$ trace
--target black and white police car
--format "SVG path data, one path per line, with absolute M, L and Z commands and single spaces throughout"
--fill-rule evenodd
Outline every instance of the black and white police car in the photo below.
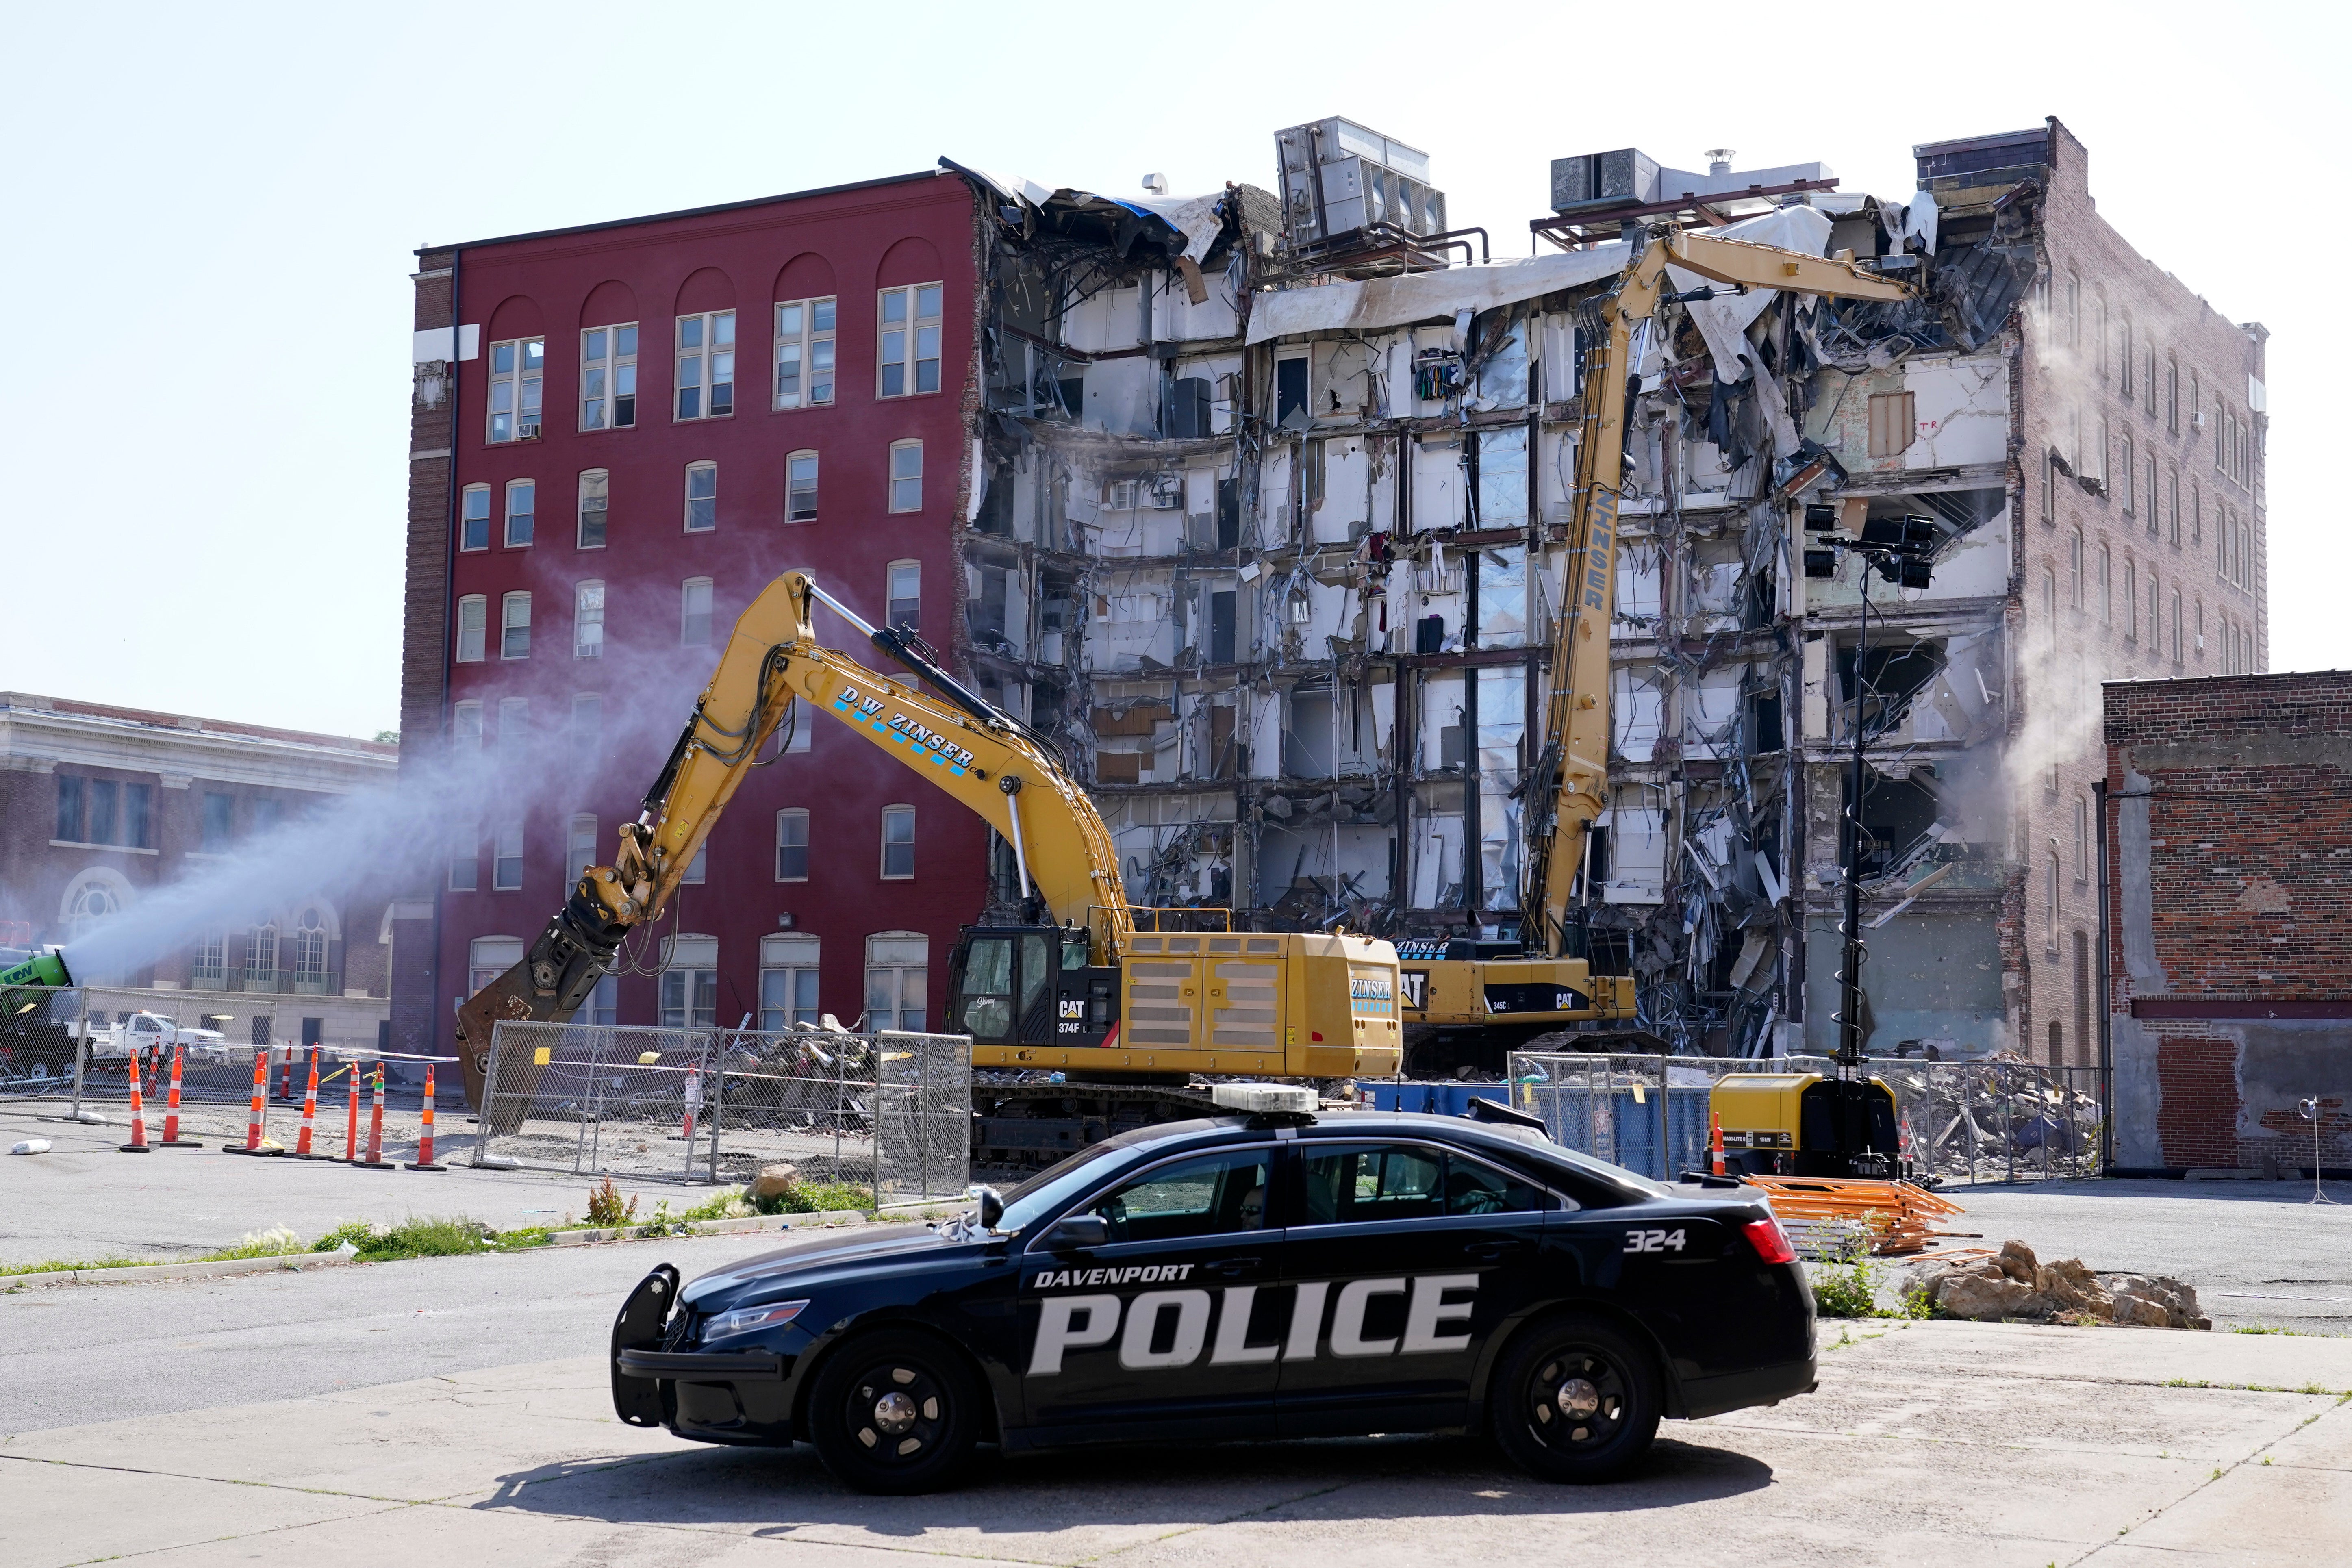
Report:
M 934 1229 L 814 1237 L 685 1284 L 667 1263 L 647 1275 L 622 1307 L 612 1334 L 613 1400 L 623 1420 L 723 1445 L 812 1443 L 843 1481 L 875 1492 L 919 1492 L 948 1484 L 984 1440 L 1009 1452 L 1074 1444 L 1482 1430 L 1535 1476 L 1570 1482 L 1613 1478 L 1646 1452 L 1661 1416 L 1699 1417 L 1811 1392 L 1815 1383 L 1813 1298 L 1790 1246 L 1759 1195 L 1722 1178 L 1664 1186 L 1549 1143 L 1532 1117 L 1482 1100 L 1469 1118 L 1348 1111 L 1317 1115 L 1311 1090 L 1234 1083 L 1216 1091 L 1234 1114 L 1139 1130 L 1091 1146 L 1001 1196 L 982 1188 L 977 1210 Z

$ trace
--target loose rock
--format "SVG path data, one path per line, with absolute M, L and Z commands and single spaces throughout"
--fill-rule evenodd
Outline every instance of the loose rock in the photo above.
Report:
M 763 1199 L 782 1196 L 790 1193 L 797 1183 L 797 1167 L 789 1163 L 776 1163 L 762 1167 L 748 1185 L 746 1195 L 754 1202 Z
M 2025 1243 L 2011 1239 L 1992 1258 L 1957 1263 L 1922 1281 L 1931 1301 L 1948 1316 L 1980 1321 L 2020 1319 L 2112 1322 L 2130 1326 L 2210 1330 L 2211 1320 L 2200 1313 L 2193 1288 L 2176 1279 L 2125 1273 L 2097 1274 L 2075 1258 L 2042 1264 Z

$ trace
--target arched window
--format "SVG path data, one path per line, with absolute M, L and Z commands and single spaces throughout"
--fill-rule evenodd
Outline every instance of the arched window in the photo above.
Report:
M 525 952 L 522 939 L 495 935 L 474 939 L 469 945 L 467 994 L 478 992 L 520 962 Z
M 2170 603 L 2171 616 L 2171 647 L 2172 661 L 2178 666 L 2184 661 L 2183 621 L 2182 595 L 2177 587 L 2172 591 Z
M 2071 531 L 2069 548 L 2070 579 L 2070 597 L 2072 607 L 2081 611 L 2084 606 L 2084 540 L 2080 528 Z
M 247 931 L 247 947 L 244 977 L 247 989 L 276 989 L 278 961 L 279 930 L 275 921 L 253 924 Z
M 2054 952 L 2057 949 L 2061 867 L 2059 855 L 2054 851 L 2047 855 L 2045 868 L 2045 900 L 2044 921 L 2045 948 Z
M 94 879 L 83 883 L 68 895 L 65 912 L 68 941 L 79 939 L 98 924 L 120 911 L 128 903 L 121 890 L 110 883 Z
M 2137 640 L 2139 634 L 2139 621 L 2137 588 L 2137 566 L 2134 561 L 2127 557 L 2124 563 L 2123 596 L 2125 614 L 2124 634 L 2126 640 Z
M 324 917 L 317 906 L 304 908 L 297 918 L 291 938 L 294 979 L 298 986 L 323 986 L 327 981 L 330 942 Z
M 2057 605 L 2057 577 L 2053 567 L 2045 566 L 2042 582 L 2042 605 L 2045 623 L 2045 636 L 2053 636 Z
M 2098 557 L 2098 613 L 2102 624 L 2112 624 L 2113 617 L 2112 569 L 2112 552 L 2110 547 L 2103 542 Z
M 2052 1020 L 2047 1026 L 2048 1065 L 2054 1068 L 2063 1065 L 2063 1026 L 2058 1020 Z
M 865 1029 L 894 1029 L 918 1032 L 923 1029 L 928 982 L 928 937 L 921 933 L 900 931 L 877 933 L 866 939 Z

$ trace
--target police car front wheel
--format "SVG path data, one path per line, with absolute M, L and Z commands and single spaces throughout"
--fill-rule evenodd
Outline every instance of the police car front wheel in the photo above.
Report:
M 923 1334 L 884 1331 L 857 1338 L 840 1346 L 820 1369 L 809 1402 L 809 1436 L 827 1466 L 841 1481 L 863 1490 L 903 1495 L 936 1489 L 951 1483 L 969 1458 L 982 1429 L 981 1385 L 956 1352 Z
M 1538 1321 L 1522 1331 L 1498 1368 L 1491 1402 L 1494 1436 L 1506 1455 L 1523 1468 L 1542 1479 L 1573 1482 L 1601 1481 L 1618 1477 L 1646 1452 L 1654 1439 L 1661 1407 L 1659 1377 L 1653 1356 L 1627 1335 L 1612 1326 L 1591 1319 L 1564 1317 Z

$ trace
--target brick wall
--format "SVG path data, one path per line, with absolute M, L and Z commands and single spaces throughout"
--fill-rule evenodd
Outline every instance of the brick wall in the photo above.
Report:
M 2110 684 L 2105 704 L 2109 868 L 2108 1020 L 2118 1084 L 2118 1139 L 2136 1153 L 2118 1162 L 2173 1167 L 2308 1167 L 2313 1125 L 2296 1109 L 2306 1097 L 2322 1101 L 2319 1162 L 2333 1170 L 2352 1163 L 2352 977 L 2344 961 L 2352 949 L 2352 671 Z

